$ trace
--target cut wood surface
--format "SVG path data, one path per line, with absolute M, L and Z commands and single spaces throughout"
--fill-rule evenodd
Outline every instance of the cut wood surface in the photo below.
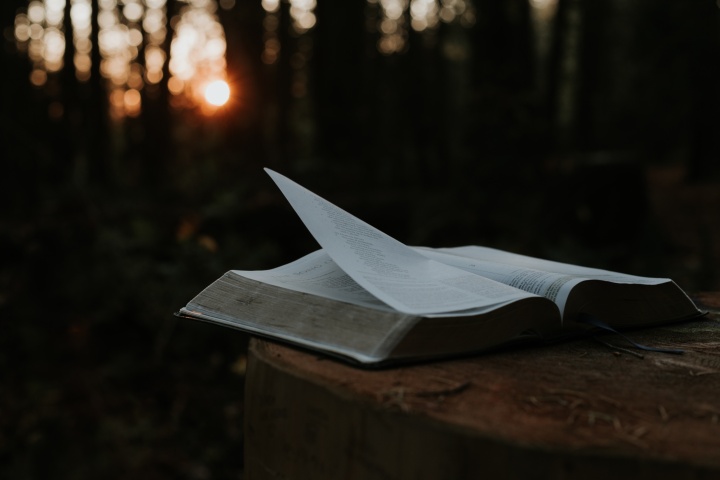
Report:
M 684 349 L 681 355 L 630 350 L 620 335 L 605 335 L 547 346 L 512 349 L 466 358 L 379 370 L 362 370 L 318 355 L 263 340 L 252 340 L 246 383 L 246 479 L 343 479 L 584 478 L 682 479 L 691 478 L 720 478 L 720 293 L 697 294 L 693 299 L 710 314 L 697 321 L 632 332 L 628 335 L 641 344 Z

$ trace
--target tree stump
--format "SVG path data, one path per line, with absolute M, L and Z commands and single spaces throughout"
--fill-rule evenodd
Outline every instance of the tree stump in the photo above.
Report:
M 281 479 L 307 480 L 338 479 L 563 479 L 720 479 L 720 292 L 695 296 L 695 300 L 710 314 L 700 320 L 632 332 L 631 337 L 641 343 L 685 349 L 683 356 L 626 350 L 621 336 L 606 335 L 548 346 L 512 349 L 468 358 L 378 370 L 358 369 L 321 356 L 263 340 L 252 340 L 246 382 L 246 478 L 250 480 Z

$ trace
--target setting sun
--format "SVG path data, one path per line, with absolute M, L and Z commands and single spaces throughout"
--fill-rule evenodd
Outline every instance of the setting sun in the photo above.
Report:
M 230 88 L 226 81 L 220 80 L 216 80 L 207 85 L 204 90 L 204 96 L 206 101 L 213 106 L 222 106 L 230 99 Z

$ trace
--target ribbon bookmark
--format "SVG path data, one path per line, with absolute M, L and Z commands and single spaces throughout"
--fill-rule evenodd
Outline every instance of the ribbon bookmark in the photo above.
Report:
M 592 316 L 588 315 L 580 315 L 577 320 L 577 322 L 586 324 L 618 335 L 634 346 L 635 348 L 646 351 L 680 355 L 684 353 L 684 350 L 680 349 L 673 349 L 653 347 L 648 346 L 637 343 L 612 327 Z

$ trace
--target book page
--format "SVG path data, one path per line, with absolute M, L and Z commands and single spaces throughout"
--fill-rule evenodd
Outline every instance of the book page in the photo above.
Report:
M 365 307 L 394 312 L 396 311 L 366 290 L 341 269 L 337 265 L 324 250 L 320 249 L 288 264 L 268 270 L 232 270 L 233 273 L 247 278 L 283 288 Z M 470 316 L 485 313 L 501 304 L 492 304 L 465 310 L 442 313 L 426 314 L 433 317 L 454 316 Z
M 276 172 L 265 169 L 283 193 L 313 236 L 338 266 L 368 292 L 400 312 L 421 315 L 464 310 L 495 305 L 499 306 L 512 300 L 529 297 L 527 293 L 509 286 L 433 260 L 396 240 Z
M 670 279 L 642 277 L 604 270 L 551 261 L 512 253 L 490 248 L 477 246 L 465 246 L 461 247 L 435 249 L 420 247 L 416 250 L 436 260 L 526 291 L 543 296 L 555 302 L 563 313 L 570 292 L 575 285 L 588 280 L 599 280 L 617 283 L 655 285 L 672 281 Z
M 357 305 L 391 311 L 395 311 L 362 287 L 341 269 L 337 265 L 324 250 L 320 249 L 288 264 L 270 270 L 256 271 L 249 271 L 233 270 L 233 273 L 268 284 L 280 287 Z

